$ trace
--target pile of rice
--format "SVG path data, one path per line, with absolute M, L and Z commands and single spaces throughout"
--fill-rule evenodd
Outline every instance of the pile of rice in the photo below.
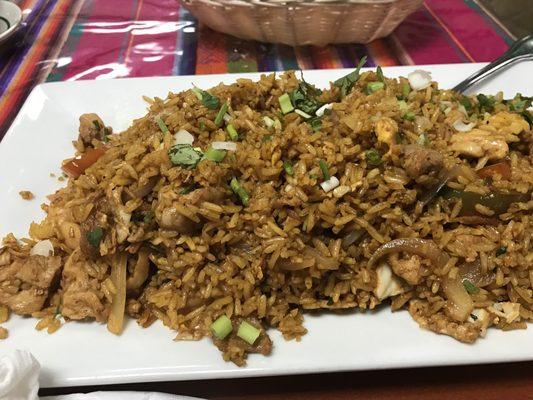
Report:
M 129 315 L 145 328 L 158 319 L 177 332 L 177 339 L 190 340 L 212 337 L 225 359 L 244 366 L 248 352 L 270 353 L 272 345 L 266 330 L 274 326 L 287 339 L 298 339 L 306 333 L 303 314 L 308 310 L 374 309 L 385 302 L 393 311 L 406 308 L 421 327 L 470 343 L 486 333 L 487 328 L 524 329 L 533 316 L 533 262 L 532 241 L 533 135 L 528 119 L 531 100 L 520 96 L 506 102 L 501 95 L 469 97 L 441 89 L 422 74 L 391 80 L 367 71 L 347 83 L 340 82 L 319 93 L 289 71 L 276 79 L 275 75 L 262 76 L 258 83 L 243 79 L 202 92 L 198 89 L 169 94 L 166 99 L 150 99 L 149 113 L 117 135 L 97 121 L 94 131 L 106 133 L 99 137 L 81 134 L 75 145 L 79 156 L 101 148 L 101 157 L 48 199 L 46 220 L 31 225 L 28 240 L 7 236 L 0 251 L 0 317 L 6 321 L 8 311 L 41 318 L 38 328 L 56 331 L 63 321 L 92 319 L 107 324 L 112 332 L 121 333 L 123 315 Z M 171 158 L 179 148 L 205 155 L 212 146 L 224 153 L 220 162 L 202 158 L 182 165 Z M 213 336 L 212 323 L 224 314 L 231 320 L 233 331 L 223 339 Z M 243 320 L 260 331 L 253 344 L 242 339 L 237 330 Z M 306 106 L 307 110 L 281 112 L 279 97 L 289 93 L 293 108 Z M 215 122 L 224 101 L 229 105 L 222 121 Z M 231 139 L 227 127 L 231 123 L 239 137 Z M 293 94 L 299 90 L 309 97 L 300 100 Z M 205 101 L 219 99 L 217 108 Z

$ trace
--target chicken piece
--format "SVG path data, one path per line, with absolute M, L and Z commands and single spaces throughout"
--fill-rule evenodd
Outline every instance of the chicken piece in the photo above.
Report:
M 487 120 L 485 124 L 480 124 L 479 129 L 504 135 L 517 135 L 524 131 L 529 131 L 529 124 L 521 115 L 505 111 L 502 111 L 490 116 Z
M 399 259 L 398 254 L 392 254 L 389 258 L 389 262 L 391 266 L 394 273 L 405 280 L 405 281 L 411 285 L 415 285 L 419 283 L 421 278 L 423 274 L 424 269 L 421 263 L 421 258 L 417 255 L 412 255 L 407 259 Z
M 406 288 L 404 287 L 403 283 L 398 277 L 394 275 L 390 266 L 386 263 L 381 263 L 376 269 L 376 288 L 374 289 L 374 293 L 379 300 L 398 295 L 405 292 Z
M 92 261 L 84 257 L 80 250 L 75 250 L 69 257 L 64 267 L 61 282 L 63 294 L 61 313 L 64 317 L 76 320 L 80 320 L 88 318 L 94 318 L 98 321 L 103 322 L 106 320 L 106 308 L 97 293 L 102 283 L 97 279 L 89 276 L 87 272 L 87 263 L 92 263 Z M 91 269 L 96 269 L 93 265 Z
M 25 315 L 40 311 L 43 307 L 52 287 L 56 283 L 61 267 L 61 257 L 56 256 L 48 257 L 37 255 L 28 257 L 26 260 L 16 260 L 9 265 L 5 266 L 0 269 L 0 280 L 3 284 L 0 288 L 0 304 L 6 305 L 14 312 L 18 314 Z
M 377 121 L 375 128 L 375 131 L 377 136 L 378 142 L 387 144 L 389 147 L 389 151 L 396 143 L 396 135 L 398 131 L 398 126 L 396 122 L 390 118 L 384 117 Z
M 451 138 L 451 150 L 455 151 L 460 154 L 470 157 L 479 158 L 486 156 L 491 160 L 497 160 L 505 158 L 509 152 L 509 147 L 503 135 L 479 129 L 473 129 L 472 131 L 464 133 L 456 133 Z
M 102 120 L 97 114 L 93 113 L 82 114 L 79 118 L 80 125 L 79 126 L 79 140 L 81 140 L 85 146 L 90 146 L 93 140 L 104 140 L 105 136 L 109 134 L 110 128 L 105 126 L 104 122 Z
M 434 171 L 437 172 L 441 170 L 443 166 L 443 156 L 438 151 L 426 148 L 426 147 L 414 144 L 401 146 L 401 155 L 402 165 L 406 172 L 411 178 L 416 179 L 423 175 L 428 174 Z
M 173 207 L 170 207 L 163 210 L 160 217 L 158 220 L 159 226 L 164 229 L 174 230 L 183 234 L 191 234 L 197 232 L 203 227 L 204 219 L 195 215 L 190 218 L 184 215 L 179 213 L 177 209 Z M 205 201 L 215 203 L 222 201 L 226 195 L 225 191 L 215 188 L 200 188 L 184 196 L 180 199 L 179 203 L 187 205 L 198 205 Z
M 65 317 L 75 320 L 81 320 L 89 318 L 96 318 L 97 320 L 101 320 L 100 316 L 104 310 L 104 306 L 101 302 L 97 294 L 90 290 L 86 291 L 78 291 L 68 290 L 63 294 L 61 314 Z
M 482 334 L 483 328 L 481 324 L 473 323 L 457 323 L 441 311 L 434 313 L 431 312 L 431 307 L 427 301 L 419 299 L 410 300 L 408 310 L 413 319 L 418 323 L 421 328 L 427 329 L 437 333 L 448 335 L 462 342 L 468 343 L 472 343 Z

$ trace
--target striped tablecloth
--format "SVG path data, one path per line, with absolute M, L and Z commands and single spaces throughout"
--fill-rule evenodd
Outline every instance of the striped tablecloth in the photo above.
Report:
M 405 20 L 391 36 L 365 45 L 339 45 L 320 48 L 311 46 L 293 48 L 282 45 L 263 44 L 241 40 L 214 32 L 202 25 L 174 0 L 18 0 L 26 15 L 26 26 L 15 48 L 0 51 L 0 139 L 6 131 L 31 89 L 41 81 L 51 81 L 173 75 L 202 74 L 254 71 L 275 71 L 287 69 L 323 69 L 355 66 L 362 56 L 368 56 L 368 66 L 381 65 L 455 63 L 489 61 L 502 54 L 514 39 L 476 0 L 426 0 L 421 8 Z

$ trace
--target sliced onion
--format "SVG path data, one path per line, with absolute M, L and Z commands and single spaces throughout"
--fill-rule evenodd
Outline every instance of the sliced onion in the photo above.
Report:
M 432 261 L 435 268 L 442 268 L 448 262 L 449 256 L 438 247 L 433 241 L 419 238 L 399 238 L 401 239 L 396 239 L 384 244 L 377 249 L 367 263 L 370 268 L 380 259 L 384 256 L 393 253 L 397 253 L 403 251 L 415 254 L 428 259 Z
M 37 255 L 46 257 L 55 255 L 54 254 L 54 248 L 52 242 L 49 240 L 44 240 L 37 242 L 30 251 L 30 256 L 34 256 Z
M 335 176 L 331 176 L 330 179 L 327 180 L 321 183 L 320 185 L 322 188 L 326 193 L 334 189 L 339 186 L 340 182 L 339 181 Z
M 308 114 L 301 110 L 297 109 L 295 109 L 294 112 L 299 115 L 306 119 L 308 119 L 312 118 L 312 116 Z
M 315 113 L 318 117 L 322 117 L 324 114 L 325 110 L 330 109 L 334 106 L 333 105 L 332 103 L 328 103 L 326 104 L 325 104 L 318 109 L 317 110 Z
M 468 117 L 468 113 L 464 105 L 463 104 L 459 104 L 458 109 L 458 111 L 462 113 L 464 115 Z
M 176 133 L 174 135 L 174 144 L 187 144 L 192 145 L 194 141 L 194 136 L 186 130 L 185 129 L 181 129 Z
M 231 116 L 227 113 L 225 113 L 223 117 L 223 120 L 227 123 L 228 123 L 232 120 Z
M 458 267 L 458 275 L 462 283 L 466 279 L 477 287 L 484 287 L 490 285 L 495 279 L 495 274 L 492 272 L 488 272 L 484 273 L 482 270 L 480 261 L 478 260 L 471 262 L 465 263 Z
M 473 302 L 470 296 L 466 290 L 462 282 L 458 279 L 450 279 L 449 277 L 445 277 L 442 282 L 442 289 L 448 301 L 446 307 L 450 317 L 459 322 L 467 320 L 474 308 Z
M 421 70 L 416 70 L 411 73 L 407 77 L 410 85 L 413 90 L 421 90 L 425 89 L 430 86 L 431 82 L 431 73 Z
M 429 189 L 426 193 L 420 200 L 423 206 L 426 206 L 438 193 L 447 183 L 449 181 L 455 178 L 459 175 L 461 171 L 460 167 L 456 165 L 450 170 L 446 172 L 436 185 Z
M 237 145 L 235 142 L 221 141 L 216 141 L 211 144 L 213 149 L 221 150 L 236 151 L 237 149 Z
M 466 124 L 461 120 L 463 119 L 457 119 L 452 125 L 454 128 L 455 129 L 460 132 L 468 132 L 472 130 L 476 125 L 476 124 L 477 123 L 473 122 Z

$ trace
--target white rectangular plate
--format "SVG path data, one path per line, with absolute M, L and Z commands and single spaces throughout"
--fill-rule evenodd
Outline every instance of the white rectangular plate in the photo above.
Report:
M 30 350 L 43 366 L 40 383 L 44 387 L 125 383 L 145 381 L 179 380 L 276 375 L 318 372 L 533 360 L 533 330 L 503 332 L 491 329 L 486 337 L 473 345 L 461 344 L 453 339 L 420 329 L 405 311 L 392 314 L 386 307 L 379 311 L 365 314 L 354 312 L 344 315 L 325 314 L 318 316 L 306 316 L 305 325 L 310 332 L 299 342 L 286 342 L 277 331 L 272 331 L 274 350 L 270 357 L 251 355 L 247 367 L 241 368 L 223 361 L 217 349 L 207 340 L 196 342 L 173 342 L 174 333 L 158 323 L 147 329 L 140 329 L 134 321 L 129 321 L 123 334 L 119 337 L 108 333 L 105 326 L 94 323 L 68 323 L 53 335 L 35 331 L 36 319 L 13 317 L 5 325 L 9 330 L 9 338 L 1 343 L 0 356 L 16 348 Z M 221 82 L 230 83 L 239 77 L 259 78 L 259 74 L 235 74 L 228 75 L 192 76 L 49 83 L 38 86 L 32 92 L 0 146 L 0 236 L 12 232 L 19 237 L 27 235 L 29 223 L 44 216 L 40 206 L 46 195 L 60 187 L 61 183 L 49 176 L 50 172 L 59 173 L 60 162 L 74 153 L 71 142 L 77 136 L 78 116 L 86 112 L 97 112 L 116 132 L 125 129 L 134 118 L 142 116 L 146 108 L 142 95 L 165 97 L 168 92 L 189 89 L 192 83 L 206 89 Z M 502 89 L 507 97 L 518 92 L 533 96 L 532 63 L 521 63 L 478 88 L 484 93 L 494 93 Z M 449 88 L 482 66 L 478 63 L 417 67 L 431 72 L 442 88 Z M 346 70 L 317 70 L 305 72 L 305 79 L 323 88 L 331 81 L 350 71 Z M 416 67 L 392 67 L 384 69 L 387 76 L 406 75 Z M 37 197 L 31 201 L 22 201 L 17 192 L 22 190 L 31 190 Z

